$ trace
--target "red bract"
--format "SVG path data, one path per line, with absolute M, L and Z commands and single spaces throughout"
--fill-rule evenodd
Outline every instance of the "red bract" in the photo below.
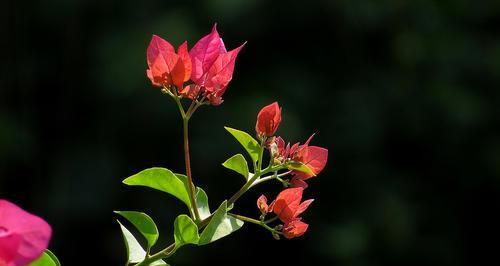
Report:
M 303 222 L 299 219 L 295 219 L 285 224 L 283 228 L 283 234 L 285 238 L 289 239 L 302 236 L 307 230 L 309 225 Z
M 302 213 L 303 213 L 314 200 L 312 199 L 307 200 L 301 203 L 303 191 L 303 188 L 297 187 L 299 188 L 290 188 L 283 190 L 271 204 L 269 207 L 269 211 L 273 211 L 279 218 L 285 224 L 294 220 Z
M 275 102 L 266 106 L 259 111 L 255 128 L 258 136 L 263 136 L 270 137 L 274 135 L 278 128 L 282 118 L 281 115 L 281 107 Z
M 258 198 L 257 202 L 257 206 L 261 212 L 262 214 L 268 213 L 269 209 L 269 207 L 267 203 L 267 198 L 263 195 L 262 195 Z
M 4 200 L 0 200 L 0 265 L 11 266 L 20 266 L 28 264 L 38 258 L 47 247 L 52 233 L 51 227 L 42 219 L 23 210 L 14 204 Z
M 285 147 L 285 141 L 280 137 L 275 138 L 274 143 L 276 146 L 276 152 L 275 157 L 278 161 L 283 162 L 289 160 L 302 163 L 308 167 L 315 175 L 295 170 L 292 171 L 293 179 L 292 177 L 291 183 L 292 187 L 301 187 L 306 189 L 307 185 L 304 181 L 320 173 L 326 165 L 328 157 L 328 149 L 316 146 L 308 146 L 314 135 L 314 134 L 303 144 L 296 143 L 291 146 L 289 142 Z
M 184 82 L 186 82 L 190 78 L 192 70 L 191 60 L 188 53 L 188 49 L 186 41 L 181 45 L 180 45 L 176 53 L 173 46 L 170 43 L 158 36 L 154 35 L 153 36 L 147 49 L 147 58 L 148 68 L 146 72 L 148 77 L 154 85 L 160 87 L 174 85 L 176 86 L 178 90 L 182 90 Z
M 216 29 L 216 25 L 214 25 L 211 33 L 200 39 L 193 47 L 189 53 L 191 60 L 193 69 L 192 70 L 191 79 L 205 94 L 208 100 L 214 105 L 219 105 L 222 101 L 222 97 L 228 84 L 231 80 L 234 69 L 236 57 L 245 44 L 245 43 L 238 47 L 228 52 L 225 47 L 223 42 Z
M 314 174 L 314 175 L 298 171 L 293 172 L 295 178 L 299 178 L 303 180 L 307 180 L 313 176 L 319 174 L 324 168 L 327 162 L 328 156 L 328 149 L 316 146 L 306 146 L 301 148 L 294 157 L 294 161 L 300 162 L 307 166 Z

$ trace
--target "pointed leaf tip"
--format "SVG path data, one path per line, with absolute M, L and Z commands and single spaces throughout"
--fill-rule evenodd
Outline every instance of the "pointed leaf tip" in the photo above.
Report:
M 117 222 L 120 226 L 124 240 L 127 251 L 127 258 L 128 256 L 127 263 L 139 263 L 143 261 L 146 255 L 146 251 L 142 247 L 130 231 L 117 220 Z M 150 266 L 169 266 L 166 262 L 162 260 L 158 260 L 151 263 Z
M 117 221 L 120 226 L 124 240 L 127 252 L 128 260 L 128 262 L 133 263 L 138 263 L 144 260 L 146 253 L 142 247 L 130 231 L 117 220 Z
M 143 186 L 151 188 L 165 192 L 170 194 L 174 196 L 184 202 L 189 208 L 191 207 L 188 190 L 187 180 L 183 180 L 168 169 L 164 168 L 157 167 L 153 167 L 142 171 L 123 180 L 123 183 L 130 186 Z
M 197 189 L 196 198 L 197 205 L 199 213 L 201 219 L 205 219 L 209 217 L 211 214 L 209 206 L 208 197 L 206 193 L 202 188 L 198 187 Z
M 236 172 L 244 176 L 247 181 L 249 178 L 249 171 L 248 164 L 243 155 L 241 154 L 236 154 L 230 158 L 225 161 L 222 165 L 227 168 Z
M 148 247 L 152 247 L 156 242 L 159 236 L 159 233 L 156 225 L 151 217 L 146 214 L 141 212 L 131 211 L 114 211 L 115 213 L 120 215 L 126 219 L 136 227 L 137 229 L 143 236 L 147 241 Z
M 224 128 L 243 146 L 250 156 L 253 162 L 257 162 L 259 156 L 260 148 L 260 144 L 252 137 L 247 133 L 243 131 L 235 129 L 225 126 Z

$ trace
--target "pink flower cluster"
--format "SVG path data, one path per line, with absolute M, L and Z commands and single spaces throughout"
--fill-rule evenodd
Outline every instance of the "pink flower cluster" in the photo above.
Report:
M 159 87 L 165 88 L 193 100 L 199 97 L 206 99 L 213 105 L 219 105 L 223 102 L 222 97 L 232 77 L 234 69 L 236 57 L 245 44 L 245 43 L 230 51 L 227 51 L 222 39 L 216 29 L 216 25 L 214 25 L 211 33 L 200 39 L 192 48 L 188 53 L 187 41 L 179 46 L 176 52 L 173 46 L 167 41 L 154 34 L 147 49 L 147 58 L 148 68 L 146 72 L 153 85 Z M 185 82 L 190 80 L 193 82 L 185 86 Z
M 47 247 L 52 234 L 52 230 L 49 224 L 42 219 L 25 211 L 14 204 L 8 201 L 0 199 L 0 266 L 20 266 L 25 265 L 37 259 Z

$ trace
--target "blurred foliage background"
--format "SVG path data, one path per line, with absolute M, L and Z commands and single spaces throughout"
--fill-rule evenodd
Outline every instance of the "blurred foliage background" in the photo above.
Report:
M 180 118 L 173 102 L 151 86 L 145 75 L 146 64 L 145 51 L 151 35 L 155 33 L 178 45 L 186 39 L 191 46 L 217 22 L 228 49 L 248 41 L 237 62 L 234 78 L 220 107 L 204 107 L 193 117 L 191 125 L 192 157 L 195 179 L 208 192 L 212 209 L 242 185 L 242 179 L 219 164 L 241 149 L 224 129 L 225 125 L 253 132 L 256 114 L 261 107 L 277 99 L 283 107 L 283 122 L 278 134 L 291 141 L 304 141 L 313 131 L 318 133 L 312 143 L 330 148 L 330 159 L 325 172 L 311 181 L 305 197 L 317 199 L 303 218 L 311 224 L 309 232 L 300 239 L 277 242 L 262 228 L 247 226 L 236 234 L 203 248 L 184 248 L 169 261 L 174 265 L 272 265 L 278 262 L 284 265 L 481 265 L 494 256 L 499 244 L 487 244 L 484 239 L 497 241 L 499 220 L 491 214 L 498 213 L 500 164 L 499 116 L 500 112 L 500 1 L 435 0 L 401 1 L 397 0 L 267 1 L 263 0 L 89 1 L 78 0 L 24 1 L 7 0 L 0 3 L 0 195 L 47 219 L 55 229 L 51 247 L 65 265 L 123 265 L 126 255 L 113 210 L 145 210 L 159 223 L 162 244 L 171 241 L 173 219 L 185 209 L 175 198 L 141 188 L 127 188 L 120 183 L 122 179 L 147 167 L 163 166 L 179 172 L 183 170 Z M 255 191 L 245 195 L 235 210 L 251 216 L 258 216 L 255 201 L 259 194 Z M 270 198 L 276 195 L 279 186 L 272 184 L 260 187 Z

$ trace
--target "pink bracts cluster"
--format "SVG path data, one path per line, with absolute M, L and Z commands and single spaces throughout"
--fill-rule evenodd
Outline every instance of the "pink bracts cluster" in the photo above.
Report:
M 216 29 L 216 25 L 214 25 L 211 33 L 200 39 L 192 48 L 188 53 L 187 41 L 180 45 L 176 53 L 173 46 L 167 41 L 154 34 L 147 49 L 147 58 L 148 68 L 146 72 L 154 86 L 160 87 L 194 100 L 200 97 L 207 100 L 213 105 L 218 105 L 222 103 L 222 97 L 228 85 L 232 78 L 236 58 L 239 52 L 244 47 L 245 43 L 230 51 L 227 51 L 222 39 Z M 187 85 L 183 84 L 191 79 L 191 83 Z
M 0 199 L 0 266 L 20 266 L 25 265 L 37 259 L 47 247 L 52 234 L 52 230 L 49 224 L 42 219 L 34 215 L 29 213 L 8 201 Z

